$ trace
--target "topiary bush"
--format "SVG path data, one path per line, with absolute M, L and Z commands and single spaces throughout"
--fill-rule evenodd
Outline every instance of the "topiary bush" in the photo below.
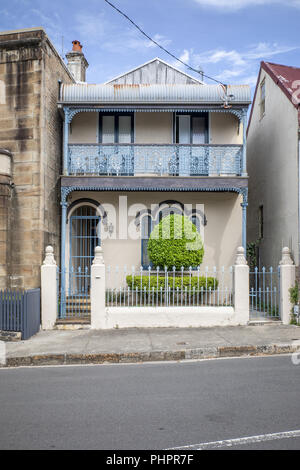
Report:
M 201 237 L 197 230 L 196 226 L 186 217 L 178 214 L 173 214 L 163 218 L 157 226 L 152 230 L 148 244 L 148 256 L 154 267 L 160 266 L 171 269 L 175 266 L 178 271 L 182 267 L 186 268 L 199 266 L 202 262 L 204 254 L 204 249 Z

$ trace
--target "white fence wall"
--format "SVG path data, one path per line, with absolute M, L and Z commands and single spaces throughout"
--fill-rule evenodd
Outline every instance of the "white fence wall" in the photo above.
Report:
M 191 291 L 191 282 L 187 287 L 174 290 L 172 284 L 176 278 L 175 273 L 170 274 L 171 282 L 167 287 L 168 276 L 166 283 L 166 288 L 159 288 L 160 302 L 155 302 L 156 290 L 150 289 L 141 289 L 130 290 L 130 286 L 123 283 L 118 290 L 119 300 L 112 288 L 108 289 L 107 274 L 101 247 L 96 247 L 95 256 L 91 270 L 91 286 L 90 291 L 91 313 L 91 328 L 96 329 L 128 328 L 181 327 L 204 327 L 234 325 L 246 325 L 249 321 L 249 269 L 242 246 L 238 248 L 235 263 L 231 271 L 226 273 L 221 270 L 204 270 L 204 277 L 214 273 L 219 283 L 208 290 L 206 284 L 199 289 L 197 282 Z M 52 328 L 56 312 L 57 300 L 56 295 L 56 277 L 54 273 L 56 268 L 52 248 L 47 247 L 46 257 L 42 272 L 42 328 Z M 289 295 L 289 289 L 295 284 L 295 268 L 288 248 L 284 248 L 280 269 L 280 290 L 281 320 L 286 324 L 290 322 L 291 306 Z M 199 278 L 199 271 L 193 271 L 189 277 Z M 132 301 L 134 294 L 137 301 Z M 178 305 L 178 294 L 180 299 L 180 305 Z

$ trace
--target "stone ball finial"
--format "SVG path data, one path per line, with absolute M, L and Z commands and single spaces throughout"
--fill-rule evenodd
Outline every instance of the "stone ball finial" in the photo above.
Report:
M 245 256 L 245 251 L 244 247 L 241 246 L 237 248 L 237 253 L 236 258 L 235 265 L 247 265 L 247 262 Z
M 291 250 L 288 248 L 290 247 L 283 247 L 282 252 L 282 258 L 280 262 L 280 265 L 293 265 L 294 263 L 291 256 Z
M 55 259 L 54 256 L 54 250 L 52 246 L 47 246 L 45 250 L 45 258 L 43 264 L 44 265 L 56 265 Z
M 93 266 L 94 265 L 104 264 L 103 251 L 102 247 L 100 246 L 96 246 L 95 249 L 95 254 L 93 262 Z

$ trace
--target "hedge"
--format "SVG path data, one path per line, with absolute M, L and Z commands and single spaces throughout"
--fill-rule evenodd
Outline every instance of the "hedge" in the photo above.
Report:
M 179 276 L 174 278 L 172 274 L 168 278 L 168 285 L 172 290 L 174 286 L 176 290 L 179 287 L 179 291 L 183 285 L 183 289 L 195 288 L 195 290 L 203 288 L 203 291 L 210 290 L 216 290 L 218 287 L 218 281 L 216 278 L 199 276 L 188 276 L 184 275 L 183 277 Z M 127 275 L 126 280 L 127 284 L 131 289 L 138 290 L 142 287 L 142 291 L 146 288 L 147 291 L 149 288 L 149 276 L 150 278 L 150 291 L 155 290 L 160 290 L 160 288 L 165 289 L 165 276 L 145 275 L 141 276 L 137 276 Z

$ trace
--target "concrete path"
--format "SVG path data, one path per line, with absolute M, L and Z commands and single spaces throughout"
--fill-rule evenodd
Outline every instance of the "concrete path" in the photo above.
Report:
M 127 362 L 139 362 L 212 358 L 231 356 L 291 353 L 300 350 L 300 327 L 277 324 L 269 324 L 262 326 L 224 327 L 189 329 L 121 329 L 101 331 L 89 330 L 63 331 L 42 331 L 27 341 L 5 343 L 6 351 L 6 366 L 70 364 L 82 363 Z

